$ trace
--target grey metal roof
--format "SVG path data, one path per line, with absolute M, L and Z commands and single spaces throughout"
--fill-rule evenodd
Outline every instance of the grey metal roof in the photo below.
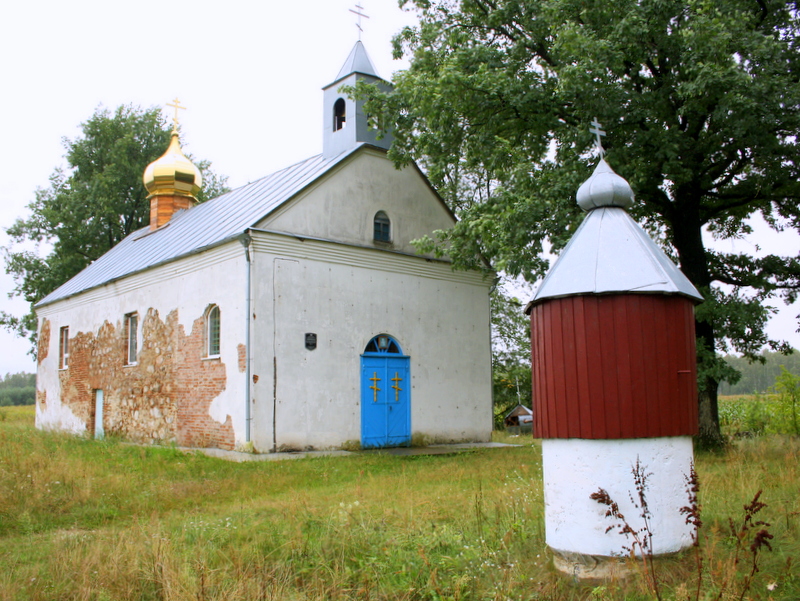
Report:
M 337 81 L 355 72 L 376 77 L 376 78 L 381 79 L 377 73 L 368 56 L 366 50 L 361 41 L 357 41 L 341 69 L 339 73 L 334 81 Z
M 612 206 L 605 206 L 590 211 L 537 290 L 531 302 L 535 304 L 548 298 L 582 294 L 630 293 L 662 293 L 683 295 L 699 301 L 704 299 L 687 278 L 623 208 Z
M 134 232 L 67 282 L 38 302 L 36 306 L 40 307 L 121 278 L 214 246 L 242 235 L 247 229 L 253 227 L 266 216 L 364 145 L 360 144 L 348 151 L 328 159 L 318 155 L 276 172 L 188 210 L 176 213 L 167 224 L 152 232 L 147 227 Z

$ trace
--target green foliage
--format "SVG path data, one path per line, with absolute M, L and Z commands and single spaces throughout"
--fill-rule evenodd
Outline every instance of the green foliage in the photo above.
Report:
M 800 353 L 795 350 L 789 355 L 776 352 L 764 351 L 752 360 L 742 356 L 726 355 L 722 358 L 729 367 L 733 373 L 737 374 L 732 381 L 725 381 L 720 384 L 719 391 L 721 395 L 739 395 L 765 393 L 772 389 L 783 368 L 796 375 L 800 375 Z
M 800 436 L 800 376 L 790 372 L 783 366 L 781 366 L 781 374 L 777 379 L 774 387 L 777 396 L 778 406 L 778 413 L 785 432 Z
M 520 404 L 530 407 L 532 399 L 530 335 L 530 321 L 524 313 L 524 305 L 519 299 L 505 294 L 502 288 L 496 287 L 491 296 L 492 324 L 494 428 L 499 429 L 503 427 L 503 419 L 513 408 Z
M 35 394 L 36 390 L 34 386 L 30 386 L 28 387 L 20 388 L 0 389 L 0 406 L 34 405 L 35 401 Z
M 35 386 L 36 379 L 36 375 L 22 372 L 13 374 L 7 373 L 5 377 L 0 376 L 0 390 L 15 388 L 22 388 Z
M 545 250 L 560 251 L 582 220 L 573 195 L 592 170 L 590 123 L 596 116 L 609 133 L 604 142 L 609 163 L 630 182 L 639 200 L 630 212 L 665 248 L 708 301 L 698 312 L 702 414 L 705 435 L 719 437 L 716 421 L 716 386 L 727 371 L 715 353 L 731 348 L 751 356 L 765 345 L 780 350 L 781 341 L 768 339 L 763 329 L 769 312 L 762 301 L 779 294 L 791 301 L 800 286 L 799 258 L 714 252 L 703 245 L 704 230 L 719 239 L 734 239 L 751 232 L 746 218 L 759 212 L 774 230 L 800 226 L 800 141 L 795 134 L 800 128 L 800 52 L 796 43 L 800 16 L 794 2 L 734 0 L 722 3 L 687 0 L 656 0 L 519 2 L 515 0 L 405 0 L 402 4 L 416 9 L 420 25 L 404 29 L 394 40 L 396 54 L 411 58 L 410 69 L 396 75 L 394 93 L 360 86 L 369 112 L 394 125 L 391 155 L 396 162 L 418 161 L 461 220 L 455 228 L 420 242 L 423 247 L 450 254 L 458 267 L 496 269 L 534 281 L 546 271 Z
M 35 401 L 35 384 L 36 378 L 35 374 L 28 374 L 20 372 L 16 374 L 6 374 L 5 378 L 0 377 L 0 406 L 34 405 Z
M 720 423 L 726 436 L 734 438 L 750 438 L 765 435 L 788 435 L 800 436 L 800 377 L 785 371 L 776 385 L 772 394 L 760 395 L 761 394 L 725 397 L 720 397 Z
M 100 108 L 82 126 L 82 137 L 63 140 L 68 169 L 57 168 L 50 178 L 49 186 L 36 191 L 35 200 L 28 205 L 30 217 L 18 219 L 7 231 L 11 242 L 4 250 L 7 273 L 14 277 L 16 285 L 11 294 L 23 297 L 31 306 L 31 311 L 22 317 L 0 312 L 0 325 L 35 342 L 36 322 L 33 305 L 102 255 L 128 235 L 149 222 L 149 203 L 142 179 L 146 166 L 164 153 L 168 146 L 171 128 L 167 125 L 158 107 L 145 110 L 132 106 L 120 106 L 113 112 Z M 200 161 L 196 163 L 203 172 L 204 186 L 200 201 L 226 191 L 226 179 L 209 172 L 209 162 Z

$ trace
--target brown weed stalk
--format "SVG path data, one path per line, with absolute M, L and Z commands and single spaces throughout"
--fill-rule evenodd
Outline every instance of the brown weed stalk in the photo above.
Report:
M 631 538 L 631 547 L 622 547 L 633 556 L 638 548 L 640 553 L 648 586 L 657 600 L 662 600 L 658 577 L 655 566 L 652 542 L 651 515 L 646 499 L 647 481 L 652 474 L 647 472 L 638 459 L 632 471 L 638 501 L 630 495 L 631 501 L 639 511 L 644 523 L 641 529 L 634 529 L 620 510 L 618 503 L 602 488 L 590 495 L 591 499 L 608 507 L 604 517 L 611 517 L 617 522 L 607 528 L 606 533 L 617 527 L 619 533 Z M 743 506 L 744 512 L 742 522 L 737 526 L 733 519 L 729 518 L 730 535 L 735 541 L 732 575 L 726 576 L 713 600 L 721 601 L 729 587 L 733 578 L 739 571 L 743 556 L 749 549 L 749 560 L 738 598 L 743 601 L 751 587 L 755 576 L 759 571 L 760 554 L 764 548 L 772 550 L 770 542 L 774 537 L 768 530 L 770 523 L 757 519 L 757 514 L 768 505 L 759 499 L 763 491 L 759 490 L 750 503 Z M 692 463 L 689 476 L 685 476 L 688 504 L 680 509 L 680 513 L 685 515 L 686 523 L 693 526 L 692 539 L 695 552 L 695 566 L 697 573 L 697 582 L 694 599 L 698 601 L 701 596 L 703 581 L 702 576 L 704 563 L 699 538 L 702 523 L 698 498 L 699 488 L 699 479 Z
M 633 557 L 638 549 L 648 584 L 657 600 L 661 601 L 661 596 L 657 574 L 654 566 L 652 542 L 653 536 L 651 525 L 651 514 L 646 496 L 648 485 L 648 480 L 652 473 L 648 472 L 637 456 L 637 460 L 631 471 L 634 479 L 634 484 L 638 501 L 629 495 L 632 504 L 639 510 L 639 514 L 643 521 L 643 527 L 637 530 L 632 527 L 620 510 L 618 503 L 611 498 L 607 491 L 601 488 L 596 492 L 591 494 L 590 498 L 608 507 L 604 517 L 610 517 L 615 519 L 617 523 L 608 527 L 606 533 L 618 526 L 620 534 L 631 538 L 632 542 L 630 547 L 622 547 Z
M 684 475 L 688 500 L 688 504 L 680 509 L 680 513 L 686 516 L 685 522 L 693 527 L 692 534 L 692 546 L 694 550 L 695 564 L 697 575 L 696 584 L 695 601 L 699 601 L 702 584 L 703 559 L 699 542 L 699 536 L 702 525 L 702 521 L 700 515 L 700 506 L 698 498 L 700 488 L 699 479 L 693 461 L 690 466 L 690 472 L 688 476 Z

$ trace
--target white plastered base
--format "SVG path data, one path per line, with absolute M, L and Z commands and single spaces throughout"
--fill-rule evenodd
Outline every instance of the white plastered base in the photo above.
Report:
M 604 516 L 608 508 L 589 497 L 603 487 L 618 504 L 621 512 L 634 530 L 643 528 L 642 510 L 633 504 L 638 498 L 632 471 L 638 459 L 648 476 L 645 494 L 650 513 L 653 554 L 664 554 L 678 551 L 692 544 L 692 527 L 686 523 L 686 516 L 679 511 L 689 503 L 685 484 L 693 463 L 693 448 L 691 436 L 617 440 L 547 439 L 542 441 L 545 511 L 546 542 L 555 552 L 610 557 L 628 555 L 634 546 L 632 538 L 619 533 L 621 525 L 618 520 Z

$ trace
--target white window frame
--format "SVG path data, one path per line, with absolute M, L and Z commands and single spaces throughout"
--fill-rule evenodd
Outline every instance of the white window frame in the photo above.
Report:
M 138 341 L 138 312 L 133 312 L 125 315 L 125 332 L 126 338 L 125 365 L 136 365 L 138 362 L 138 352 L 139 348 Z
M 59 331 L 59 369 L 68 369 L 69 365 L 69 326 L 62 326 Z

